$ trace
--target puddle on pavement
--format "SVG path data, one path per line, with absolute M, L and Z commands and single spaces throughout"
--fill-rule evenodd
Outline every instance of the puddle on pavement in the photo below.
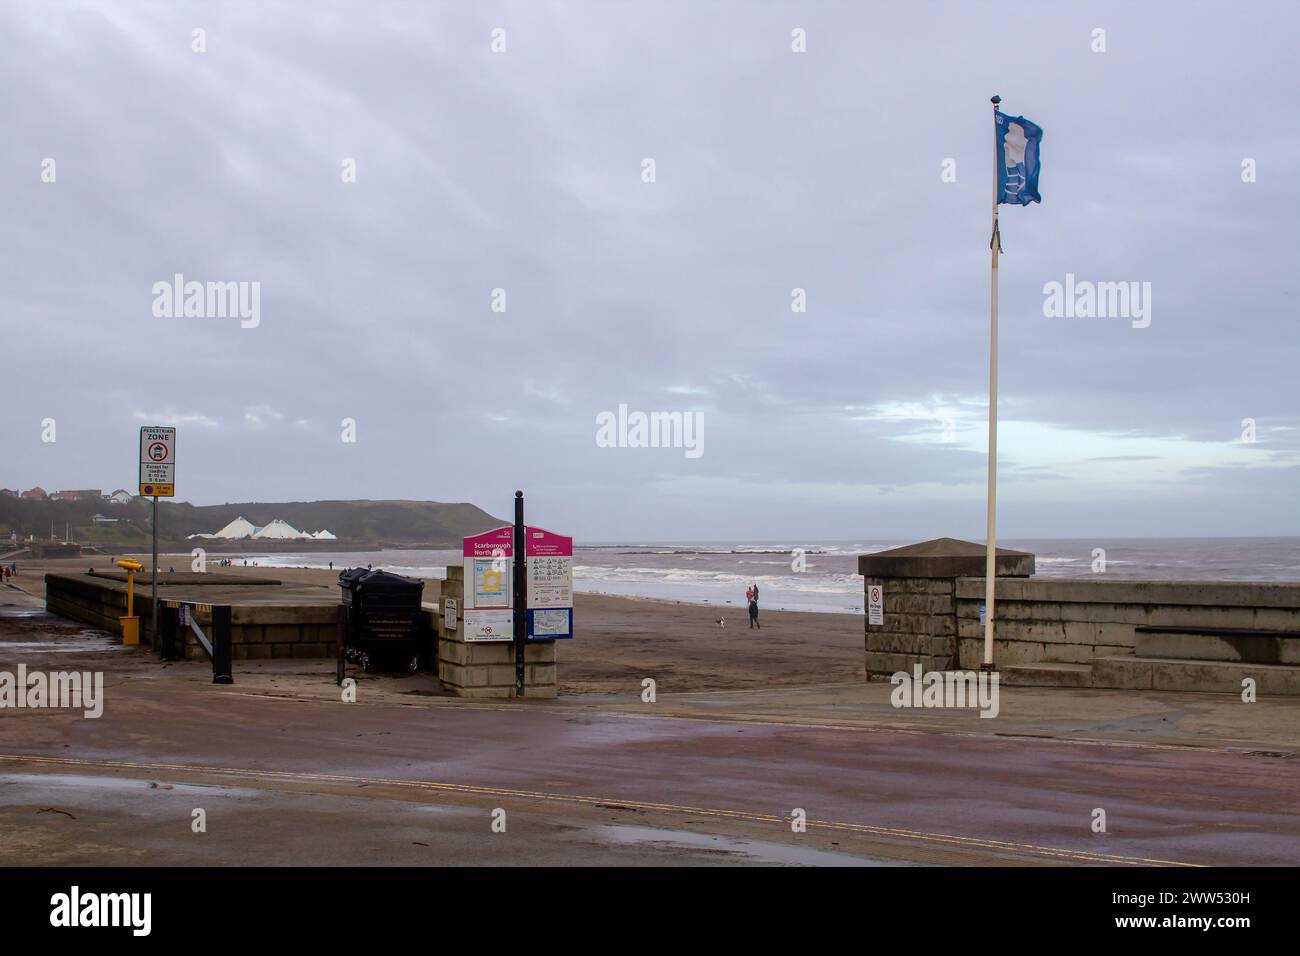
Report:
M 746 840 L 682 831 L 633 826 L 605 826 L 598 832 L 611 842 L 624 845 L 655 844 L 684 849 L 699 849 L 742 855 L 749 858 L 746 862 L 803 866 L 873 867 L 907 865 L 893 861 L 872 859 L 843 852 L 799 847 L 761 841 Z
M 13 649 L 32 649 L 52 653 L 64 653 L 82 651 L 100 651 L 118 648 L 126 649 L 120 644 L 114 644 L 111 640 L 105 639 L 74 641 L 62 641 L 55 639 L 42 641 L 0 641 L 0 649 L 8 650 Z
M 83 802 L 94 804 L 94 792 L 123 791 L 146 791 L 153 790 L 163 794 L 210 794 L 215 791 L 222 796 L 259 797 L 264 795 L 264 790 L 218 785 L 188 784 L 169 782 L 163 779 L 145 779 L 133 777 L 117 777 L 90 775 L 15 772 L 0 774 L 0 783 L 13 784 L 26 784 L 40 790 L 47 788 L 72 788 Z

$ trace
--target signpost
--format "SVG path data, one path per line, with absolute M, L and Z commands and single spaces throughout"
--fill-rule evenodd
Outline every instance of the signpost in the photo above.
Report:
M 158 497 L 174 497 L 176 428 L 167 426 L 141 426 L 140 431 L 140 460 L 139 479 L 140 495 L 152 498 L 152 559 L 151 640 L 158 647 L 159 618 L 157 582 L 158 574 Z
M 513 624 L 516 680 L 515 695 L 522 698 L 525 693 L 526 627 L 525 615 L 526 611 L 525 588 L 525 544 L 524 505 L 523 492 L 517 489 L 514 504 L 514 520 L 513 535 L 515 559 L 514 569 L 515 577 L 513 592 L 513 606 L 515 613 Z
M 524 696 L 526 647 L 528 641 L 548 641 L 573 638 L 573 538 L 524 524 L 522 491 L 515 492 L 515 523 L 463 538 L 464 583 L 460 609 L 461 640 L 467 642 L 514 641 L 517 696 Z M 444 600 L 445 630 L 455 630 L 456 599 Z

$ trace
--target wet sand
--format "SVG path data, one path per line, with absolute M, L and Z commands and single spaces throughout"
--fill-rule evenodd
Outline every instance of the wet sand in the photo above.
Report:
M 750 629 L 743 605 L 700 605 L 579 593 L 575 599 L 575 640 L 562 642 L 558 652 L 560 694 L 640 694 L 643 678 L 654 678 L 658 693 L 710 690 L 738 690 L 864 680 L 864 622 L 860 615 L 761 610 L 761 629 Z M 44 597 L 43 575 L 48 571 L 64 573 L 111 567 L 108 557 L 19 561 L 20 575 L 11 582 L 27 592 Z M 301 568 L 219 567 L 209 564 L 210 572 L 277 579 L 288 584 L 314 585 L 337 595 L 337 571 Z M 441 581 L 425 581 L 425 603 L 439 601 Z M 188 560 L 175 555 L 177 571 L 189 571 Z M 159 561 L 165 573 L 171 555 Z

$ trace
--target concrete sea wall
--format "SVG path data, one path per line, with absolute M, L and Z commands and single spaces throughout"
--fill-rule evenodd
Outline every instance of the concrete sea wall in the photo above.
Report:
M 1248 676 L 1262 693 L 1300 694 L 1300 583 L 1196 581 L 1190 582 L 1107 580 L 1104 575 L 1078 579 L 1033 579 L 1034 555 L 998 549 L 993 660 L 1005 683 L 1239 692 Z M 883 621 L 877 625 L 866 619 L 865 649 L 867 677 L 911 671 L 918 663 L 924 671 L 980 668 L 984 651 L 985 558 L 983 545 L 946 538 L 859 557 L 859 567 L 868 595 L 875 586 L 883 591 Z
M 276 605 L 234 604 L 232 608 L 232 652 L 235 660 L 333 657 L 336 653 L 337 628 L 335 607 L 331 605 Z M 116 586 L 82 575 L 46 574 L 46 608 L 53 613 L 114 633 L 120 632 L 119 618 L 126 614 L 127 597 L 124 584 Z M 133 611 L 140 619 L 141 643 L 154 646 L 151 624 L 152 606 L 148 589 L 136 588 Z M 193 632 L 187 629 L 177 634 L 184 639 L 184 656 L 188 659 L 206 659 L 206 654 Z M 196 622 L 210 635 L 211 613 L 200 603 L 194 612 Z M 160 604 L 167 600 L 166 593 L 160 593 Z
M 1300 583 L 1106 581 L 1099 575 L 1097 580 L 999 580 L 995 592 L 995 660 L 1000 664 L 1036 663 L 1046 660 L 1082 663 L 1095 658 L 1131 654 L 1136 650 L 1139 626 L 1169 626 L 1300 632 Z M 983 628 L 978 619 L 984 601 L 985 579 L 981 577 L 956 578 L 957 657 L 961 668 L 978 668 L 983 652 Z
M 337 605 L 332 603 L 297 604 L 261 603 L 254 599 L 232 604 L 232 652 L 235 660 L 302 658 L 333 658 L 337 652 Z M 462 697 L 507 699 L 515 696 L 515 654 L 513 642 L 468 642 L 462 639 L 461 615 L 455 614 L 455 626 L 447 630 L 443 607 L 430 603 L 424 605 L 425 620 L 436 649 L 429 660 L 445 690 Z M 46 606 L 53 613 L 114 633 L 120 633 L 119 617 L 126 615 L 126 588 L 121 582 L 79 574 L 46 574 Z M 545 699 L 557 697 L 557 641 L 529 642 L 525 649 L 525 697 Z M 133 612 L 140 618 L 141 643 L 153 646 L 149 588 L 137 586 Z M 183 640 L 186 659 L 206 660 L 208 656 L 191 630 L 185 629 L 177 633 Z M 212 621 L 210 605 L 192 603 L 195 622 L 209 634 Z M 462 567 L 449 567 L 447 594 L 463 594 Z M 160 594 L 160 603 L 169 601 L 165 588 Z

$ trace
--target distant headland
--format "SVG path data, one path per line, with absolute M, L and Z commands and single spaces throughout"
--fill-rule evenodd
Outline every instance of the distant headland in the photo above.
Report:
M 337 550 L 459 546 L 462 537 L 505 522 L 467 502 L 362 499 L 291 502 L 243 502 L 204 506 L 167 500 L 159 501 L 159 546 L 171 551 L 201 546 L 210 551 Z M 110 552 L 144 548 L 150 544 L 150 500 L 134 497 L 111 502 L 101 495 L 43 497 L 0 494 L 0 553 L 21 547 L 28 542 L 70 542 Z M 271 536 L 235 538 L 191 537 L 212 534 L 241 518 L 251 526 L 329 529 L 332 538 L 278 538 Z

